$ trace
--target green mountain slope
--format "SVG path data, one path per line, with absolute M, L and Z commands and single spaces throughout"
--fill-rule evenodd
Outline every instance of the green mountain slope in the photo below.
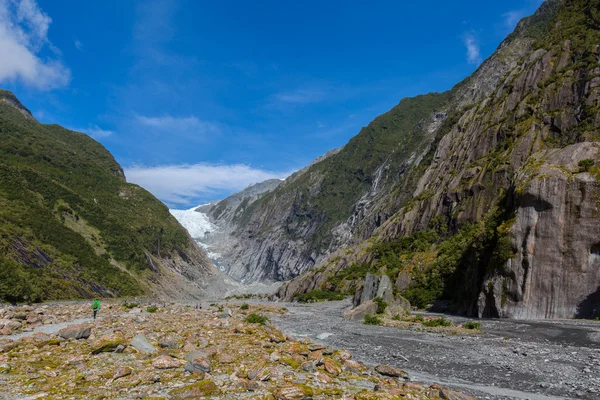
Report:
M 431 161 L 426 158 L 411 199 L 385 221 L 370 240 L 335 253 L 313 270 L 282 288 L 279 295 L 286 298 L 315 289 L 361 293 L 366 274 L 385 275 L 394 283 L 394 292 L 406 296 L 418 307 L 435 306 L 474 315 L 525 318 L 557 318 L 598 315 L 598 308 L 593 305 L 600 291 L 600 173 L 600 0 L 549 0 L 534 15 L 523 20 L 492 56 L 470 77 L 453 89 L 451 101 L 446 106 L 449 116 L 436 131 Z
M 125 182 L 123 171 L 111 155 L 103 146 L 86 135 L 65 129 L 57 125 L 45 125 L 38 123 L 12 93 L 1 90 L 0 95 L 0 299 L 11 301 L 30 301 L 97 296 L 125 296 L 149 293 L 152 287 L 151 281 L 159 281 L 166 264 L 183 262 L 198 272 L 209 271 L 208 262 L 192 242 L 186 232 L 170 214 L 167 207 L 142 188 Z

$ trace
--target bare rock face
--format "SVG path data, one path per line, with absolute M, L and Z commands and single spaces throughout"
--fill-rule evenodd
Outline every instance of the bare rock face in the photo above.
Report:
M 377 309 L 377 305 L 373 300 L 369 300 L 348 311 L 344 315 L 344 319 L 351 321 L 362 321 L 367 314 L 373 315 L 376 314 Z
M 516 253 L 515 257 L 507 262 L 503 275 L 490 276 L 485 283 L 478 304 L 479 315 L 484 316 L 487 308 L 494 308 L 500 316 L 515 318 L 557 318 L 590 317 L 598 314 L 600 294 L 600 184 L 592 172 L 580 172 L 579 161 L 587 159 L 600 163 L 600 143 L 579 143 L 560 150 L 553 150 L 540 157 L 543 164 L 533 171 L 525 171 L 520 178 L 522 187 L 512 231 L 512 245 Z

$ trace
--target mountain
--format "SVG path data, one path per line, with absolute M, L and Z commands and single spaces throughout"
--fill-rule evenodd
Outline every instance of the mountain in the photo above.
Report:
M 127 183 L 121 167 L 103 146 L 86 135 L 54 125 L 40 124 L 12 93 L 0 89 L 0 300 L 15 302 L 73 298 L 125 296 L 151 294 L 173 297 L 195 297 L 206 293 L 209 285 L 219 287 L 219 277 L 207 258 L 163 204 L 139 186 Z
M 600 315 L 600 188 L 600 0 L 548 0 L 531 17 L 525 18 L 474 73 L 447 93 L 435 93 L 404 99 L 395 108 L 375 119 L 337 153 L 297 173 L 241 211 L 229 238 L 235 251 L 227 255 L 237 267 L 239 275 L 262 280 L 293 280 L 281 288 L 277 295 L 285 300 L 316 289 L 361 295 L 375 275 L 392 282 L 394 295 L 407 297 L 413 305 L 480 316 L 522 318 L 592 317 Z

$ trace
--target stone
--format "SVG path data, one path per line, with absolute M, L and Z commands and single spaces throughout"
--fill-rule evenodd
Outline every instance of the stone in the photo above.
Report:
M 312 399 L 314 394 L 313 390 L 310 386 L 297 384 L 292 386 L 286 386 L 275 390 L 274 393 L 276 400 L 297 400 Z
M 110 334 L 101 337 L 93 341 L 90 346 L 90 350 L 91 354 L 98 354 L 104 352 L 111 352 L 115 350 L 119 345 L 123 344 L 124 338 L 122 334 Z
M 139 334 L 131 339 L 130 346 L 134 348 L 141 353 L 154 354 L 156 351 L 155 347 L 153 346 L 143 334 Z
M 170 349 L 175 350 L 173 349 L 178 349 L 182 347 L 182 338 L 176 335 L 169 335 L 159 341 L 159 345 L 161 348 Z
M 373 300 L 369 300 L 356 307 L 344 313 L 344 319 L 350 321 L 363 321 L 366 314 L 374 315 L 377 310 L 377 305 Z
M 157 369 L 170 369 L 177 368 L 181 366 L 181 362 L 179 360 L 169 356 L 165 355 L 155 358 L 152 362 L 152 366 Z
M 216 385 L 213 381 L 207 380 L 202 380 L 202 381 L 181 387 L 170 391 L 170 396 L 175 399 L 194 399 L 220 395 L 221 391 Z
M 387 365 L 379 365 L 375 367 L 375 369 L 378 373 L 382 375 L 391 377 L 400 378 L 407 380 L 409 379 L 409 377 L 408 373 L 403 370 Z
M 119 367 L 115 372 L 113 375 L 113 379 L 116 380 L 118 379 L 132 374 L 132 369 L 129 367 Z
M 11 369 L 11 367 L 9 364 L 5 363 L 0 363 L 0 374 L 6 374 L 10 373 Z
M 89 324 L 80 324 L 68 326 L 58 331 L 57 335 L 65 339 L 74 339 L 76 340 L 89 338 L 91 334 L 92 328 Z
M 400 296 L 397 296 L 392 303 L 389 304 L 385 311 L 385 313 L 388 317 L 403 316 L 410 312 L 411 308 L 410 302 L 406 299 Z
M 335 361 L 329 358 L 325 358 L 324 362 L 323 363 L 323 368 L 330 374 L 334 376 L 338 376 L 342 371 L 342 370 L 339 364 Z
M 319 334 L 316 337 L 316 339 L 320 340 L 324 340 L 334 335 L 333 333 L 324 332 Z
M 186 359 L 189 361 L 185 364 L 184 369 L 189 372 L 199 372 L 210 373 L 212 369 L 211 361 L 207 358 L 202 356 L 192 357 L 188 358 L 186 355 Z

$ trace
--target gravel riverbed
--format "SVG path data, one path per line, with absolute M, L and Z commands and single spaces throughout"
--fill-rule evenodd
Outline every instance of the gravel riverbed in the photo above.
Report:
M 308 304 L 286 303 L 289 313 L 275 317 L 273 322 L 286 333 L 299 338 L 306 337 L 334 348 L 348 349 L 359 359 L 367 363 L 379 363 L 384 362 L 409 372 L 411 379 L 427 383 L 439 383 L 457 388 L 483 399 L 600 399 L 600 322 L 576 320 L 542 321 L 481 320 L 481 333 L 474 335 L 447 335 L 379 326 L 368 326 L 358 322 L 343 321 L 343 312 L 351 306 L 349 301 Z M 456 323 L 462 323 L 467 319 L 460 317 L 444 316 Z

